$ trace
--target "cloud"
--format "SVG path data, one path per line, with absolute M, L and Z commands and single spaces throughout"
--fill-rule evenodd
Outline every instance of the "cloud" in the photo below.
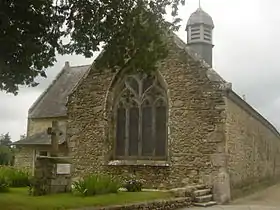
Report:
M 214 62 L 213 67 L 218 73 L 228 81 L 233 83 L 233 87 L 236 92 L 241 95 L 245 94 L 248 102 L 269 120 L 280 129 L 280 120 L 277 115 L 280 111 L 280 83 L 278 79 L 280 76 L 278 52 L 280 48 L 280 29 L 276 26 L 280 25 L 280 18 L 278 9 L 280 5 L 280 0 L 212 0 L 210 1 L 202 0 L 202 8 L 210 14 L 213 18 L 215 25 L 213 36 L 214 40 L 213 57 Z M 13 140 L 17 140 L 20 134 L 26 133 L 26 121 L 28 109 L 41 93 L 50 83 L 64 65 L 65 61 L 70 61 L 70 65 L 77 65 L 88 64 L 92 62 L 94 58 L 86 59 L 82 56 L 71 55 L 57 57 L 58 62 L 51 68 L 47 71 L 48 79 L 39 78 L 40 84 L 37 88 L 21 88 L 19 96 L 14 96 L 0 93 L 0 133 L 11 132 Z M 180 8 L 179 16 L 183 19 L 181 28 L 178 34 L 184 41 L 188 36 L 184 30 L 190 14 L 197 9 L 198 1 L 188 0 L 185 7 Z M 167 19 L 172 19 L 169 15 Z
M 40 95 L 40 91 L 31 91 L 29 92 L 21 93 L 17 96 L 11 95 L 13 94 L 8 94 L 0 93 L 0 101 L 1 99 L 0 108 L 0 133 L 5 133 L 9 132 L 12 136 L 13 140 L 17 140 L 21 134 L 27 133 L 26 132 L 27 112 L 29 108 L 35 99 Z

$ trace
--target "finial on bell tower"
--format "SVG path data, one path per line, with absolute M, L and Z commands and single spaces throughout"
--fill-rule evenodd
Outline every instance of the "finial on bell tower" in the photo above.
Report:
M 201 0 L 199 0 L 199 7 L 201 10 Z

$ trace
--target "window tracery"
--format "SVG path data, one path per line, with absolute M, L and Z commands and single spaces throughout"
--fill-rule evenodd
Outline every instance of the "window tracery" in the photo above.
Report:
M 115 119 L 115 158 L 120 159 L 165 159 L 167 155 L 167 107 L 166 92 L 155 75 L 151 76 L 148 76 L 144 74 L 139 74 L 135 75 L 130 75 L 125 78 L 121 85 L 120 91 L 116 98 L 114 105 Z

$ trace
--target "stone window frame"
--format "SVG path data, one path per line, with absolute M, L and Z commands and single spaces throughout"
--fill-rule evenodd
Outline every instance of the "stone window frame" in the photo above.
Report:
M 154 77 L 154 81 L 152 85 L 143 93 L 145 95 L 146 92 L 154 87 L 161 93 L 154 102 L 153 106 L 153 119 L 155 115 L 154 109 L 158 100 L 162 100 L 165 105 L 166 111 L 166 122 L 165 127 L 166 125 L 165 133 L 166 131 L 165 138 L 165 149 L 164 156 L 156 156 L 154 151 L 152 156 L 145 156 L 141 155 L 141 146 L 138 150 L 138 156 L 129 156 L 128 151 L 129 149 L 127 144 L 127 140 L 126 138 L 125 152 L 125 156 L 118 156 L 116 153 L 116 143 L 117 131 L 116 127 L 117 111 L 120 101 L 123 99 L 122 96 L 123 92 L 128 90 L 133 91 L 131 87 L 127 82 L 130 77 L 137 80 L 138 84 L 141 84 L 141 80 L 148 76 L 141 73 L 134 74 L 124 75 L 122 79 L 118 81 L 118 83 L 114 89 L 114 97 L 112 105 L 113 123 L 112 128 L 113 140 L 114 138 L 113 145 L 113 153 L 112 160 L 121 160 L 144 161 L 148 161 L 146 160 L 155 161 L 168 161 L 169 154 L 168 153 L 168 127 L 169 113 L 168 115 L 169 110 L 169 106 L 167 94 L 167 90 L 166 85 L 162 84 L 162 80 L 161 76 L 157 73 L 151 74 L 150 76 Z M 137 103 L 138 107 L 141 107 L 141 103 L 144 101 L 139 101 L 140 96 L 137 101 L 134 99 L 135 103 Z M 145 100 L 149 100 L 149 97 L 141 97 Z M 141 126 L 141 118 L 139 121 L 139 126 Z M 141 143 L 138 143 L 142 145 L 143 141 L 142 139 L 141 138 Z M 153 133 L 155 132 L 153 126 Z M 140 89 L 142 88 L 140 85 Z M 153 121 L 154 124 L 154 118 Z M 127 116 L 126 119 L 127 121 Z
M 42 156 L 46 157 L 50 156 L 50 152 L 46 150 L 36 150 L 35 152 L 37 157 L 38 156 Z M 41 153 L 46 153 L 46 155 L 41 155 Z

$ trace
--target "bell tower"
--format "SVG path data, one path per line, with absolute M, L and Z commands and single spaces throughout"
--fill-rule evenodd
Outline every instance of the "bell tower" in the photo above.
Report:
M 214 45 L 213 44 L 213 40 L 212 38 L 213 34 L 214 24 L 211 16 L 202 9 L 199 0 L 199 7 L 195 12 L 191 14 L 190 18 L 188 20 L 186 28 L 187 34 L 187 44 L 195 51 L 212 67 L 212 53 Z

